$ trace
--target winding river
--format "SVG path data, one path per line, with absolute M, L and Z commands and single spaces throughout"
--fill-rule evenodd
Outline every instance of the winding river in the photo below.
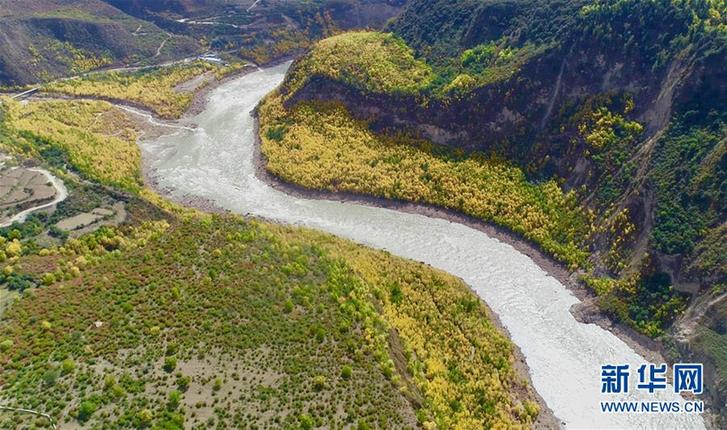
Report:
M 539 268 L 533 261 L 510 246 L 469 227 L 440 219 L 355 204 L 292 197 L 268 186 L 254 175 L 254 123 L 250 113 L 262 97 L 279 85 L 289 65 L 283 65 L 254 72 L 229 82 L 212 91 L 206 109 L 191 121 L 199 126 L 193 130 L 181 124 L 174 133 L 141 143 L 145 163 L 152 170 L 160 188 L 169 189 L 174 196 L 181 198 L 193 196 L 208 199 L 231 211 L 322 230 L 407 258 L 424 262 L 462 278 L 496 312 L 525 357 L 536 389 L 566 428 L 705 428 L 700 416 L 683 414 L 601 414 L 599 402 L 610 398 L 600 393 L 600 365 L 608 363 L 630 363 L 632 371 L 631 392 L 625 397 L 617 396 L 612 400 L 677 400 L 671 389 L 655 394 L 642 393 L 633 388 L 636 366 L 646 361 L 613 334 L 597 326 L 576 321 L 568 310 L 579 300 L 559 282 Z

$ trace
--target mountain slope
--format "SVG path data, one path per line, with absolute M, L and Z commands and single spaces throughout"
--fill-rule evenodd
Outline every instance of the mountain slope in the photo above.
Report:
M 263 128 L 263 148 L 275 169 L 315 146 L 333 149 L 370 140 L 385 142 L 377 151 L 395 152 L 397 158 L 378 156 L 370 144 L 356 165 L 342 169 L 323 154 L 315 159 L 324 173 L 314 178 L 331 180 L 319 188 L 367 193 L 441 205 L 473 215 L 467 207 L 487 206 L 487 201 L 471 201 L 477 190 L 452 191 L 463 166 L 450 176 L 432 170 L 433 163 L 409 163 L 411 153 L 423 150 L 446 162 L 472 163 L 489 158 L 520 169 L 534 185 L 553 179 L 565 193 L 573 193 L 591 228 L 584 230 L 561 229 L 560 240 L 570 239 L 588 255 L 584 261 L 556 251 L 537 238 L 544 226 L 557 225 L 547 218 L 518 227 L 517 217 L 501 218 L 508 206 L 478 212 L 478 218 L 511 228 L 575 270 L 573 275 L 595 292 L 600 308 L 613 318 L 675 346 L 674 351 L 689 355 L 691 338 L 705 333 L 679 319 L 689 305 L 692 321 L 713 331 L 709 348 L 702 348 L 695 358 L 708 364 L 714 406 L 722 405 L 727 369 L 719 358 L 727 339 L 702 312 L 691 312 L 705 294 L 711 294 L 710 309 L 724 308 L 727 265 L 725 248 L 727 111 L 721 100 L 727 99 L 727 84 L 721 75 L 727 66 L 727 16 L 721 1 L 687 2 L 667 0 L 641 1 L 412 1 L 389 27 L 390 36 L 343 35 L 325 42 L 295 64 L 279 95 L 283 113 L 268 116 L 270 129 Z M 396 181 L 373 182 L 358 175 L 379 169 L 388 159 L 396 163 L 398 173 L 422 180 L 415 193 L 396 187 Z M 325 124 L 310 124 L 309 117 L 332 118 Z M 402 76 L 426 76 L 412 83 L 400 80 Z M 388 49 L 385 63 L 374 52 Z M 444 201 L 436 196 L 447 191 L 454 194 Z M 533 214 L 520 206 L 521 219 Z M 311 178 L 310 172 L 301 171 L 299 177 Z
M 77 0 L 69 2 L 51 1 L 14 2 L 9 0 L 3 0 L 0 4 L 0 56 L 0 82 L 4 85 L 20 85 L 84 72 L 108 65 L 134 63 L 147 59 L 158 62 L 181 56 L 190 55 L 199 49 L 197 43 L 189 37 L 170 35 L 153 24 L 134 18 L 99 0 Z
M 54 211 L 34 214 L 25 222 L 0 229 L 0 294 L 0 404 L 47 413 L 59 426 L 113 429 L 244 428 L 252 426 L 273 428 L 356 427 L 360 428 L 485 427 L 528 428 L 539 422 L 554 427 L 552 414 L 542 411 L 515 349 L 482 301 L 460 280 L 419 263 L 404 260 L 323 233 L 180 208 L 143 186 L 140 151 L 135 142 L 142 132 L 155 133 L 153 126 L 103 101 L 73 100 L 31 100 L 24 104 L 5 99 L 0 107 L 0 150 L 15 155 L 4 163 L 40 163 L 63 179 L 70 194 Z M 46 419 L 26 414 L 5 412 L 0 417 L 0 429 L 48 426 Z M 85 221 L 92 214 L 121 207 L 121 220 Z M 71 220 L 81 226 L 70 231 L 63 228 Z M 7 296 L 19 298 L 6 306 Z
M 155 1 L 149 0 L 36 0 L 25 2 L 0 0 L 0 86 L 24 85 L 82 73 L 106 66 L 159 64 L 172 59 L 181 59 L 210 50 L 263 64 L 301 51 L 313 42 L 343 29 L 375 27 L 379 28 L 400 11 L 403 0 L 321 0 L 306 2 L 272 1 L 257 2 L 250 0 L 232 2 L 220 0 Z

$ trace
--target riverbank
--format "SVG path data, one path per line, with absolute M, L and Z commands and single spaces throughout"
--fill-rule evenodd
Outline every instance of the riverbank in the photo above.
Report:
M 251 63 L 247 63 L 241 68 L 225 76 L 221 79 L 216 79 L 208 83 L 195 92 L 191 103 L 180 119 L 188 119 L 197 115 L 203 111 L 207 104 L 209 94 L 218 87 L 230 81 L 246 75 L 258 69 L 258 66 Z
M 500 227 L 484 223 L 480 220 L 450 210 L 402 201 L 396 201 L 350 193 L 335 193 L 307 189 L 295 184 L 288 183 L 269 173 L 265 168 L 266 163 L 263 155 L 260 151 L 260 143 L 256 119 L 254 132 L 255 140 L 255 156 L 254 161 L 256 177 L 269 186 L 277 190 L 299 198 L 346 202 L 389 209 L 441 219 L 471 227 L 515 248 L 519 252 L 528 256 L 544 271 L 567 287 L 582 302 L 572 307 L 571 312 L 579 322 L 593 323 L 613 333 L 650 362 L 662 362 L 659 343 L 639 334 L 627 327 L 614 323 L 602 313 L 595 303 L 596 297 L 576 281 L 577 274 L 570 273 L 567 269 L 542 252 L 533 245 Z M 144 182 L 156 192 L 168 199 L 184 206 L 208 212 L 222 213 L 231 211 L 223 208 L 211 199 L 188 194 L 181 196 L 174 195 L 173 190 L 161 186 L 148 156 L 144 156 L 142 166 Z M 536 396 L 543 412 L 538 423 L 538 428 L 557 428 L 561 425 L 537 391 Z M 518 346 L 514 344 L 515 364 L 521 377 L 530 381 L 530 374 L 524 355 Z M 501 322 L 498 315 L 488 307 L 493 322 L 504 333 L 510 334 Z M 181 126 L 188 123 L 194 117 L 191 112 L 183 117 Z M 243 214 L 269 223 L 277 221 L 250 214 Z M 209 91 L 199 98 L 204 100 L 202 107 L 208 102 Z
M 152 166 L 152 155 L 142 148 L 142 171 L 144 183 L 161 196 L 177 204 L 206 212 L 219 213 L 227 213 L 232 212 L 223 208 L 211 199 L 189 194 L 180 195 L 173 189 L 167 188 L 162 185 L 156 172 Z M 540 409 L 538 417 L 534 424 L 535 428 L 549 430 L 562 428 L 564 424 L 554 414 L 540 394 L 535 390 L 530 371 L 524 355 L 518 345 L 512 342 L 513 354 L 514 359 L 512 365 L 519 379 L 528 382 L 525 389 L 527 395 L 536 401 Z M 511 335 L 500 319 L 498 315 L 475 291 L 470 288 L 473 296 L 478 298 L 479 302 L 487 309 L 488 319 L 502 333 L 510 339 Z M 188 112 L 180 120 L 176 121 L 176 127 L 187 127 L 193 122 L 194 112 Z M 250 213 L 240 215 L 266 222 L 279 224 L 279 221 Z M 261 166 L 258 145 L 255 146 L 256 155 L 255 160 L 256 170 L 260 170 Z M 209 96 L 209 90 L 199 97 L 205 101 L 201 104 L 197 104 L 198 108 L 207 104 Z M 302 191 L 298 193 L 291 190 L 290 195 L 303 195 Z M 257 121 L 255 121 L 255 135 L 257 138 Z M 150 123 L 150 127 L 159 127 Z M 166 125 L 170 127 L 174 124 L 168 123 Z M 323 194 L 319 199 L 325 199 Z
M 270 69 L 264 69 L 232 82 L 212 93 L 205 113 L 193 119 L 199 126 L 194 130 L 180 130 L 154 140 L 141 142 L 148 175 L 158 179 L 158 187 L 184 201 L 193 196 L 201 196 L 234 213 L 325 232 L 414 261 L 419 261 L 460 278 L 487 303 L 526 358 L 533 386 L 567 427 L 587 428 L 593 425 L 593 416 L 600 416 L 598 405 L 602 399 L 598 374 L 602 363 L 618 361 L 636 367 L 646 360 L 632 348 L 612 333 L 594 324 L 584 324 L 577 321 L 569 309 L 578 302 L 574 294 L 525 255 L 508 245 L 464 224 L 365 205 L 342 203 L 325 199 L 303 199 L 274 189 L 256 176 L 254 120 L 250 115 L 259 101 L 282 81 L 288 64 Z M 598 424 L 604 428 L 662 428 L 677 425 L 683 428 L 704 428 L 700 417 L 685 416 L 629 415 L 602 415 Z M 633 390 L 625 397 L 629 400 L 678 400 L 667 392 L 648 396 Z
M 196 115 L 202 111 L 206 104 L 207 95 L 216 88 L 230 81 L 257 70 L 257 66 L 253 64 L 247 63 L 241 67 L 231 72 L 220 79 L 215 77 L 211 80 L 207 81 L 194 91 L 190 91 L 193 95 L 190 104 L 179 118 L 166 118 L 162 117 L 150 109 L 142 103 L 114 97 L 109 97 L 101 95 L 91 95 L 75 96 L 64 93 L 48 91 L 39 91 L 26 98 L 30 100 L 55 99 L 62 100 L 87 100 L 104 101 L 116 105 L 143 111 L 153 116 L 156 120 L 173 121 L 190 118 Z M 199 78 L 199 75 L 187 81 L 180 83 L 180 86 Z
M 639 335 L 629 328 L 613 324 L 595 305 L 596 297 L 576 282 L 577 274 L 572 274 L 564 267 L 542 252 L 534 245 L 518 237 L 500 227 L 485 223 L 480 220 L 450 210 L 402 201 L 396 201 L 350 193 L 335 193 L 307 189 L 295 184 L 288 183 L 269 173 L 265 168 L 266 163 L 260 148 L 258 124 L 256 118 L 253 134 L 255 139 L 254 152 L 255 176 L 268 186 L 292 196 L 307 199 L 347 202 L 388 209 L 442 219 L 470 227 L 511 246 L 534 261 L 541 269 L 567 287 L 582 302 L 573 306 L 572 313 L 578 321 L 597 324 L 613 333 L 644 357 L 649 361 L 660 362 L 659 346 L 655 341 Z M 189 194 L 180 196 L 175 194 L 173 190 L 162 187 L 156 173 L 153 169 L 148 154 L 142 158 L 143 172 L 145 183 L 165 198 L 185 206 L 208 212 L 230 212 L 210 199 Z M 537 398 L 542 411 L 541 419 L 538 423 L 538 428 L 558 428 L 561 424 L 538 393 Z M 531 381 L 530 374 L 524 355 L 518 346 L 514 344 L 517 370 L 525 380 Z M 499 316 L 488 307 L 493 322 L 504 333 L 511 335 L 500 320 Z M 197 109 L 204 107 L 209 100 L 210 90 L 197 97 Z M 180 125 L 188 125 L 199 111 L 185 114 Z M 251 214 L 243 214 L 269 222 L 278 221 Z
M 193 195 L 175 196 L 173 190 L 161 187 L 153 169 L 149 166 L 148 157 L 143 157 L 143 176 L 146 185 L 163 197 L 173 202 L 186 207 L 212 213 L 231 213 L 210 199 Z M 528 391 L 536 401 L 540 409 L 540 413 L 533 427 L 539 429 L 551 430 L 563 428 L 563 423 L 554 414 L 540 394 L 535 390 L 530 375 L 530 371 L 524 355 L 518 345 L 513 342 L 514 368 L 520 378 L 528 383 Z M 472 293 L 487 310 L 490 322 L 501 332 L 511 339 L 510 333 L 501 321 L 499 317 L 490 307 L 474 290 L 470 289 Z M 279 224 L 279 221 L 252 214 L 243 214 L 243 216 L 265 222 Z M 284 187 L 278 188 L 268 183 L 275 188 L 285 192 Z
M 519 252 L 527 256 L 542 270 L 568 288 L 581 302 L 571 307 L 571 313 L 579 322 L 596 324 L 600 327 L 613 333 L 648 361 L 656 363 L 664 362 L 663 344 L 637 332 L 632 328 L 613 320 L 602 312 L 597 303 L 598 297 L 578 281 L 579 272 L 571 272 L 564 266 L 542 251 L 533 243 L 504 228 L 458 212 L 453 210 L 430 205 L 349 192 L 335 192 L 311 189 L 284 180 L 270 173 L 266 168 L 267 162 L 261 150 L 257 112 L 254 112 L 255 128 L 254 132 L 255 142 L 255 171 L 256 177 L 274 189 L 299 198 L 335 201 L 365 205 L 446 220 L 450 222 L 464 225 L 482 232 L 488 236 L 509 245 Z
M 572 313 L 578 321 L 595 324 L 615 334 L 643 356 L 654 363 L 663 361 L 663 348 L 660 343 L 649 338 L 624 325 L 615 322 L 601 312 L 597 304 L 598 298 L 577 281 L 578 273 L 571 273 L 563 266 L 539 250 L 537 246 L 505 229 L 455 211 L 431 206 L 349 193 L 336 193 L 306 189 L 298 185 L 286 182 L 268 173 L 259 151 L 259 138 L 257 128 L 255 132 L 256 143 L 255 150 L 256 176 L 271 187 L 297 197 L 322 200 L 331 200 L 356 203 L 376 207 L 380 207 L 442 219 L 476 229 L 495 239 L 508 244 L 531 259 L 543 270 L 568 288 L 581 302 L 573 306 Z M 257 70 L 257 66 L 249 64 L 221 80 L 212 81 L 196 92 L 189 108 L 176 123 L 194 127 L 194 117 L 202 111 L 207 104 L 210 94 L 220 86 Z M 149 139 L 164 134 L 164 127 L 175 126 L 171 121 L 161 119 L 142 106 L 134 103 L 112 100 L 116 104 L 141 111 L 166 124 L 157 124 L 145 121 L 139 121 L 140 127 L 144 134 L 144 139 Z M 190 196 L 188 201 L 180 203 L 202 208 L 204 210 L 220 212 L 220 208 L 210 200 L 198 201 L 198 197 Z M 271 65 L 283 63 L 297 56 L 291 55 L 275 60 Z M 153 175 L 145 170 L 144 175 L 147 181 L 153 180 Z
M 265 168 L 266 163 L 260 149 L 258 124 L 256 118 L 253 134 L 255 139 L 254 152 L 255 176 L 264 183 L 274 189 L 298 198 L 347 202 L 389 209 L 441 219 L 460 224 L 476 229 L 501 242 L 506 243 L 530 258 L 544 271 L 567 287 L 581 300 L 587 302 L 595 297 L 576 282 L 576 276 L 542 252 L 534 245 L 499 227 L 485 223 L 480 220 L 449 210 L 403 201 L 396 201 L 349 193 L 334 193 L 307 189 L 295 184 L 288 183 L 270 174 Z M 651 340 L 644 338 L 639 340 L 636 333 L 628 333 L 628 328 L 615 327 L 595 306 L 585 307 L 580 303 L 577 312 L 573 312 L 579 321 L 596 323 L 600 326 L 613 332 L 641 355 L 650 360 L 658 355 Z M 144 182 L 165 198 L 185 206 L 208 212 L 230 212 L 210 199 L 189 194 L 183 195 L 174 194 L 175 190 L 162 187 L 147 153 L 142 159 Z M 538 428 L 559 428 L 562 424 L 554 415 L 541 396 L 533 390 L 542 412 L 537 424 Z M 515 365 L 520 376 L 531 383 L 530 372 L 524 355 L 518 346 L 514 344 Z M 504 334 L 510 335 L 498 315 L 486 304 L 493 322 Z M 210 90 L 197 97 L 197 109 L 204 107 L 209 100 Z M 199 111 L 184 114 L 182 124 L 188 124 Z M 251 214 L 244 215 L 268 222 L 278 221 Z M 472 293 L 485 303 L 473 289 Z
M 148 157 L 142 157 L 142 167 L 144 182 L 154 191 L 166 199 L 186 207 L 212 213 L 231 213 L 231 211 L 223 208 L 212 200 L 203 197 L 191 195 L 175 196 L 172 190 L 161 186 L 153 168 L 151 168 Z M 540 409 L 540 413 L 534 424 L 534 428 L 547 430 L 562 429 L 564 423 L 557 418 L 541 396 L 534 388 L 530 375 L 530 371 L 524 355 L 517 344 L 512 342 L 514 359 L 513 366 L 519 378 L 527 382 L 527 391 L 536 401 Z M 481 297 L 474 291 L 470 289 L 472 293 L 487 310 L 490 322 L 502 333 L 511 338 L 510 333 L 501 321 L 499 317 Z M 248 213 L 242 216 L 270 223 L 281 224 L 276 220 Z M 305 198 L 302 194 L 290 193 Z M 281 188 L 277 188 L 268 183 L 272 187 L 287 192 Z
M 263 67 L 268 68 L 273 67 L 286 62 L 294 60 L 302 56 L 305 50 L 295 50 L 293 53 L 282 56 L 264 64 L 262 66 L 249 62 L 242 68 L 222 78 L 209 83 L 195 93 L 190 106 L 180 119 L 190 119 L 202 112 L 208 103 L 210 93 L 218 87 L 231 81 L 238 78 L 260 69 Z

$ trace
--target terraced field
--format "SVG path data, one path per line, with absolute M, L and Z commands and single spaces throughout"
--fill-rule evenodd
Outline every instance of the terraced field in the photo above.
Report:
M 40 171 L 21 168 L 5 168 L 0 171 L 0 225 L 5 225 L 10 223 L 13 217 L 26 210 L 41 206 L 53 201 L 58 194 L 58 191 L 52 182 L 50 182 L 46 174 Z

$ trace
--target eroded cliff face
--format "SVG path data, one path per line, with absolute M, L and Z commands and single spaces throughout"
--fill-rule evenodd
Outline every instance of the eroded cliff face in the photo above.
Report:
M 496 152 L 522 167 L 536 180 L 556 176 L 562 179 L 566 189 L 579 189 L 585 205 L 601 213 L 600 223 L 608 224 L 614 213 L 627 209 L 638 230 L 631 239 L 633 247 L 627 268 L 635 269 L 647 253 L 656 254 L 657 266 L 670 274 L 676 285 L 687 287 L 695 281 L 696 273 L 685 274 L 682 259 L 656 253 L 649 249 L 648 240 L 653 226 L 655 205 L 659 195 L 653 188 L 650 175 L 654 162 L 653 156 L 676 116 L 682 115 L 692 101 L 708 99 L 717 100 L 727 97 L 726 84 L 714 74 L 727 66 L 724 51 L 705 56 L 691 48 L 678 52 L 665 64 L 653 70 L 651 65 L 623 55 L 615 55 L 608 46 L 576 41 L 532 58 L 510 77 L 463 94 L 438 97 L 368 93 L 325 76 L 312 76 L 306 85 L 286 99 L 289 107 L 305 100 L 335 100 L 343 102 L 356 117 L 367 120 L 373 130 L 381 132 L 402 131 L 412 132 L 435 143 L 469 151 Z M 587 117 L 599 108 L 603 108 L 641 125 L 639 131 L 609 164 L 599 161 L 609 151 L 589 145 L 584 127 Z M 597 264 L 599 250 L 613 238 L 595 235 L 592 239 Z M 608 196 L 601 196 L 599 191 L 614 177 L 620 177 Z M 603 270 L 616 274 L 624 270 L 610 270 L 604 265 Z
M 706 315 L 724 307 L 727 281 L 727 244 L 726 136 L 725 132 L 727 85 L 723 72 L 727 67 L 724 32 L 692 24 L 690 13 L 666 1 L 659 4 L 664 10 L 629 16 L 644 5 L 629 1 L 626 9 L 599 11 L 593 25 L 553 17 L 564 27 L 534 35 L 543 18 L 558 12 L 552 9 L 542 10 L 531 2 L 495 1 L 452 2 L 443 0 L 430 4 L 415 0 L 389 28 L 399 35 L 436 69 L 445 69 L 458 61 L 445 58 L 482 44 L 509 43 L 517 47 L 540 43 L 540 47 L 511 73 L 492 82 L 465 91 L 374 94 L 326 76 L 312 76 L 303 88 L 287 96 L 288 109 L 305 100 L 338 100 L 355 116 L 366 121 L 378 133 L 408 132 L 454 149 L 499 154 L 525 170 L 533 181 L 558 177 L 566 189 L 577 191 L 582 205 L 594 212 L 593 232 L 586 240 L 592 256 L 593 273 L 627 283 L 636 282 L 637 296 L 647 300 L 666 300 L 665 292 L 673 288 L 673 295 L 689 297 L 691 306 L 670 332 L 679 333 L 676 352 L 709 364 L 714 382 L 709 394 L 717 407 L 723 404 L 725 368 L 717 356 L 725 329 Z M 603 307 L 606 312 L 617 318 L 633 313 L 634 309 Z M 590 2 L 569 2 L 574 11 Z M 445 22 L 433 12 L 452 15 Z

